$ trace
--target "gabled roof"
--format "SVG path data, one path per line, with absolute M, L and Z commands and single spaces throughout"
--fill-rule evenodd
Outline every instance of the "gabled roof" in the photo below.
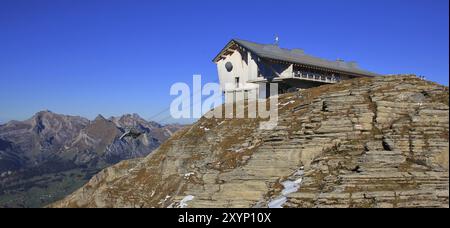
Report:
M 227 45 L 216 57 L 213 61 L 217 63 L 223 56 L 223 55 L 228 53 L 233 46 L 237 45 L 242 47 L 252 53 L 262 58 L 281 61 L 286 62 L 303 65 L 322 68 L 334 71 L 345 73 L 352 75 L 359 76 L 381 76 L 381 75 L 367 71 L 361 69 L 357 67 L 356 63 L 352 62 L 336 61 L 330 61 L 315 57 L 305 54 L 303 50 L 298 49 L 294 49 L 290 50 L 281 48 L 275 45 L 266 45 L 238 39 L 232 39 Z

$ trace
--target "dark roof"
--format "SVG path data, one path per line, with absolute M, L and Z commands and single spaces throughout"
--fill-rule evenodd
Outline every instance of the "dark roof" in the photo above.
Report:
M 262 58 L 281 61 L 298 64 L 310 66 L 318 67 L 349 74 L 359 76 L 381 76 L 381 75 L 360 69 L 355 62 L 331 61 L 315 57 L 305 54 L 303 50 L 299 49 L 294 49 L 290 50 L 281 48 L 275 45 L 265 45 L 238 39 L 234 39 L 228 43 L 228 44 L 219 54 L 214 60 L 215 63 L 220 59 L 224 52 L 225 52 L 231 47 L 236 44 L 244 48 L 258 56 Z

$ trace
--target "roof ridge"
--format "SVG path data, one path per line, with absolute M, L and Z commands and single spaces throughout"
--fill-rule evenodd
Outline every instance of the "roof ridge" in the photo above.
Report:
M 305 53 L 301 55 L 291 52 L 299 48 L 292 49 L 286 48 L 282 48 L 278 46 L 269 44 L 263 44 L 255 42 L 242 39 L 234 38 L 230 42 L 234 42 L 261 57 L 295 63 L 316 66 L 346 73 L 359 75 L 372 76 L 380 76 L 380 75 L 357 67 L 354 63 L 356 61 L 343 61 L 341 65 L 340 62 L 314 56 L 310 54 Z M 265 47 L 275 47 L 271 50 Z

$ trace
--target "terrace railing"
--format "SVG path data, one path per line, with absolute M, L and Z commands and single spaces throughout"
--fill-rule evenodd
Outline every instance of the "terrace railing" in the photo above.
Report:
M 332 84 L 340 82 L 341 80 L 339 76 L 331 75 L 325 75 L 314 73 L 306 72 L 302 72 L 298 71 L 293 73 L 293 77 L 296 78 L 304 80 L 312 81 L 316 81 L 326 83 Z

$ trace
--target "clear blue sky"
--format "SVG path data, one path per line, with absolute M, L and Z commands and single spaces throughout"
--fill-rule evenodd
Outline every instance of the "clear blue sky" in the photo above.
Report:
M 303 48 L 309 54 L 330 59 L 356 60 L 364 68 L 381 74 L 412 73 L 426 76 L 431 80 L 448 85 L 449 65 L 449 0 L 296 0 L 250 1 L 234 0 L 220 1 L 150 0 L 146 1 L 122 0 L 0 0 L 0 122 L 26 119 L 38 111 L 48 109 L 58 113 L 77 115 L 93 118 L 99 113 L 107 116 L 136 113 L 148 118 L 169 106 L 172 99 L 169 95 L 170 86 L 176 82 L 191 82 L 193 74 L 202 74 L 206 81 L 216 81 L 217 75 L 212 59 L 229 40 L 235 37 L 263 43 L 271 43 L 275 33 L 281 37 L 280 46 L 288 48 Z

